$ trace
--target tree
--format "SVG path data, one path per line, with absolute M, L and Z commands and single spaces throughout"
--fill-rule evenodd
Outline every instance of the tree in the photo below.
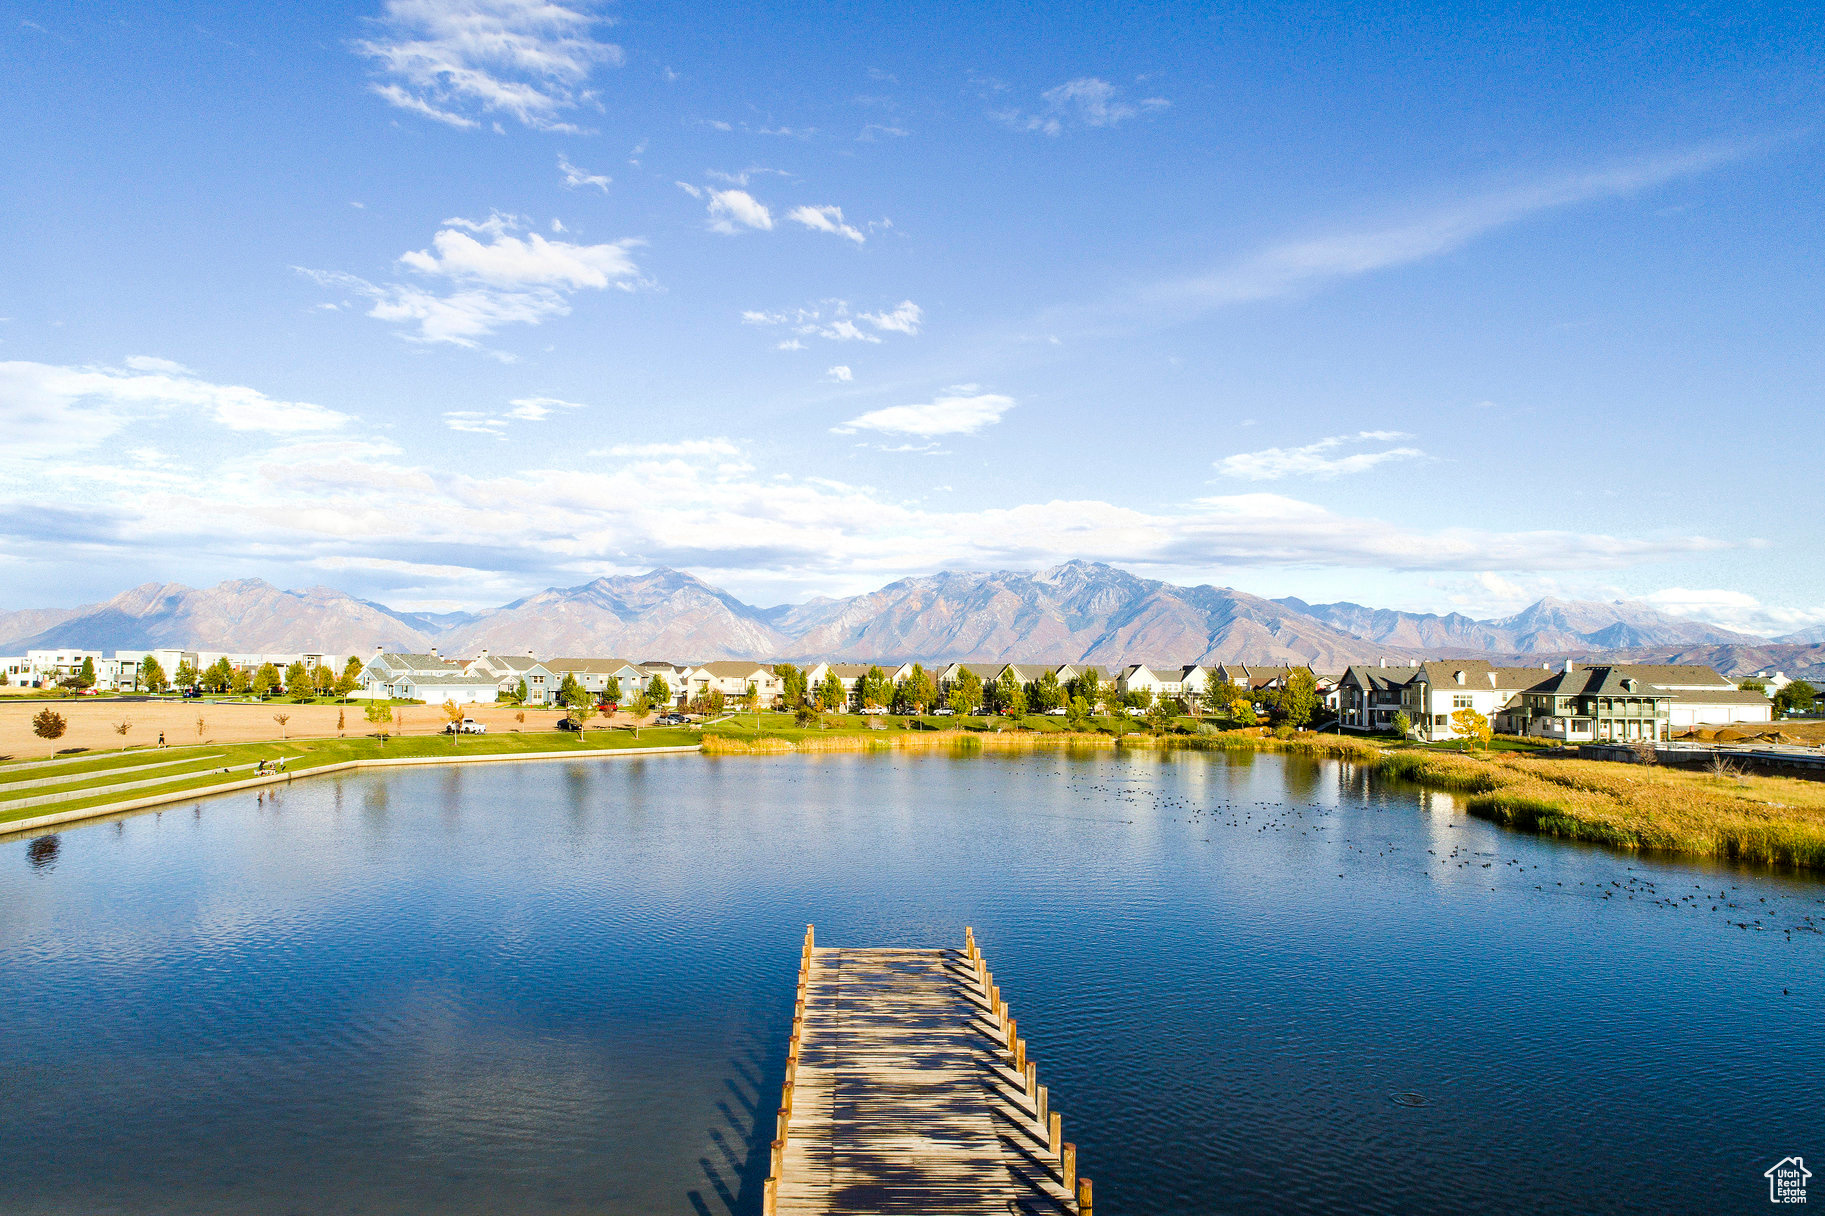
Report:
M 229 681 L 229 691 L 238 696 L 245 696 L 250 693 L 252 686 L 252 680 L 248 672 L 242 669 L 233 669 Z
M 203 741 L 203 737 L 206 730 L 206 721 L 204 717 L 200 715 L 195 720 L 194 728 L 199 744 Z
M 283 679 L 285 692 L 293 697 L 310 696 L 314 688 L 310 673 L 301 660 L 295 662 L 286 669 Z
M 978 675 L 967 668 L 962 668 L 954 684 L 952 708 L 961 714 L 975 714 L 983 703 L 984 690 L 982 681 Z M 959 709 L 956 702 L 961 697 L 964 708 Z
M 1486 747 L 1492 738 L 1492 729 L 1489 719 L 1481 713 L 1471 708 L 1455 710 L 1450 717 L 1450 724 L 1456 734 L 1479 747 Z
M 645 696 L 649 709 L 671 704 L 672 699 L 671 689 L 665 678 L 661 675 L 655 674 L 650 679 L 645 690 Z
M 834 670 L 827 672 L 825 679 L 819 684 L 816 694 L 817 707 L 827 712 L 833 712 L 846 708 L 847 695 L 840 677 Z
M 1025 712 L 1025 697 L 1011 669 L 1004 667 L 998 677 L 984 688 L 984 702 L 991 710 L 1005 714 Z M 1021 701 L 1017 712 L 1013 706 L 1016 696 Z
M 1091 714 L 1095 712 L 1104 695 L 1102 675 L 1093 667 L 1086 667 L 1072 682 L 1072 692 L 1073 696 L 1084 700 L 1090 708 Z
M 1158 698 L 1148 709 L 1145 715 L 1145 720 L 1150 728 L 1157 734 L 1164 734 L 1171 727 L 1176 716 L 1175 706 L 1169 698 Z
M 1315 715 L 1320 703 L 1315 675 L 1310 670 L 1302 667 L 1294 670 L 1290 675 L 1280 700 L 1281 715 L 1286 723 L 1296 728 L 1306 726 Z
M 313 670 L 311 674 L 312 689 L 317 696 L 330 696 L 334 695 L 337 680 L 336 675 L 328 664 L 319 663 Z
M 180 689 L 188 689 L 196 686 L 198 682 L 198 673 L 195 667 L 187 660 L 180 660 L 172 679 L 174 686 Z
M 1258 716 L 1253 702 L 1245 689 L 1237 687 L 1233 692 L 1227 707 L 1232 725 L 1251 726 L 1258 724 Z
M 1010 686 L 1005 695 L 1003 712 L 1010 717 L 1019 718 L 1025 716 L 1028 711 L 1028 700 L 1025 690 L 1010 680 Z
M 1394 731 L 1400 738 L 1407 738 L 1413 730 L 1412 720 L 1405 711 L 1400 711 L 1395 714 L 1392 725 Z
M 596 706 L 592 698 L 586 695 L 569 707 L 569 716 L 576 726 L 580 740 L 585 730 L 587 723 L 596 713 Z
M 573 707 L 584 694 L 573 673 L 565 672 L 558 691 L 558 702 L 566 708 Z
M 1072 697 L 1067 707 L 1067 722 L 1073 730 L 1083 730 L 1086 726 L 1091 713 L 1089 703 L 1082 695 Z
M 92 656 L 85 656 L 76 678 L 76 683 L 79 688 L 86 689 L 93 687 L 96 682 L 96 671 Z
M 280 728 L 282 739 L 286 739 L 286 725 L 291 715 L 287 712 L 273 714 L 273 719 Z
M 146 691 L 156 694 L 164 691 L 167 685 L 167 679 L 162 666 L 154 656 L 148 655 L 141 664 L 139 670 L 139 682 Z
M 1751 677 L 1743 679 L 1738 682 L 1739 690 L 1747 691 L 1766 692 L 1767 688 L 1766 680 Z
M 793 664 L 783 663 L 774 665 L 774 673 L 780 679 L 782 686 L 782 699 L 787 707 L 796 708 L 806 702 L 809 692 L 806 672 Z
M 208 690 L 219 694 L 228 692 L 233 687 L 235 672 L 224 655 L 217 659 L 203 674 L 202 678 L 204 685 Z
M 893 697 L 893 690 L 886 674 L 880 667 L 871 665 L 860 682 L 859 693 L 860 708 L 866 712 L 879 712 L 889 705 Z
M 948 699 L 948 706 L 956 716 L 965 716 L 973 712 L 974 707 L 962 689 L 954 687 Z
M 33 731 L 38 737 L 48 740 L 55 740 L 61 737 L 67 728 L 67 722 L 63 715 L 47 708 L 40 711 L 32 720 Z
M 602 700 L 607 703 L 616 705 L 620 703 L 622 695 L 620 680 L 618 676 L 612 675 L 606 678 L 602 692 Z
M 1818 698 L 1818 691 L 1806 680 L 1796 680 L 1783 687 L 1774 697 L 1774 707 L 1778 713 L 1807 713 L 1812 711 Z
M 1066 698 L 1064 690 L 1053 671 L 1047 670 L 1032 684 L 1029 701 L 1036 712 L 1045 713 L 1053 709 L 1063 707 Z
M 351 655 L 345 664 L 340 675 L 339 683 L 343 680 L 347 680 L 351 688 L 359 685 L 360 678 L 365 666 L 359 656 Z
M 514 695 L 515 700 L 522 705 L 527 701 L 529 694 L 528 683 L 523 677 L 518 682 Z
M 922 714 L 937 702 L 937 690 L 930 676 L 920 664 L 915 663 L 907 676 L 898 683 L 894 690 L 893 702 L 897 711 L 905 713 Z
M 276 666 L 270 663 L 262 663 L 253 676 L 252 689 L 255 697 L 263 699 L 271 694 L 280 686 L 281 676 Z
M 1153 703 L 1154 695 L 1151 689 L 1141 688 L 1132 690 L 1122 698 L 1127 706 L 1145 712 Z
M 387 738 L 392 720 L 391 706 L 381 699 L 372 699 L 365 710 L 366 720 L 377 728 L 376 733 L 383 741 Z
M 347 700 L 359 686 L 359 669 L 353 673 L 346 669 L 334 679 L 333 691 L 339 699 Z
M 642 690 L 633 697 L 628 707 L 633 716 L 631 727 L 633 737 L 638 738 L 640 720 L 652 709 L 652 702 L 648 691 Z
M 343 735 L 346 726 L 345 711 L 339 709 L 337 727 L 339 736 Z

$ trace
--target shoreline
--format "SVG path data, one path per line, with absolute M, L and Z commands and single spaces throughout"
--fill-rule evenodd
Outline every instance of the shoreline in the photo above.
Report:
M 1286 739 L 1238 731 L 1189 736 L 1079 732 L 890 731 L 835 734 L 769 730 L 751 738 L 710 731 L 691 744 L 398 757 L 364 757 L 204 787 L 167 792 L 0 823 L 0 839 L 321 775 L 362 769 L 656 755 L 750 756 L 947 750 L 964 753 L 1091 749 L 1102 751 L 1252 751 L 1330 758 L 1361 765 L 1377 776 L 1460 797 L 1466 814 L 1511 830 L 1644 854 L 1755 865 L 1825 877 L 1825 791 L 1816 783 L 1773 777 L 1724 778 L 1686 771 L 1522 753 L 1461 753 L 1390 747 L 1349 735 L 1309 734 Z
M 0 823 L 0 839 L 97 819 L 262 787 L 289 784 L 298 779 L 369 768 L 590 759 L 610 757 L 700 753 L 700 745 L 667 745 L 643 748 L 599 748 L 586 750 L 415 757 L 394 757 L 348 760 L 195 789 L 171 792 Z

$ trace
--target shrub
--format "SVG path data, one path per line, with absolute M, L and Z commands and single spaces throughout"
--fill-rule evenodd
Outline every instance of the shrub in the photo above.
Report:
M 41 711 L 32 720 L 34 735 L 47 740 L 54 740 L 62 737 L 67 728 L 67 722 L 63 715 L 47 708 Z

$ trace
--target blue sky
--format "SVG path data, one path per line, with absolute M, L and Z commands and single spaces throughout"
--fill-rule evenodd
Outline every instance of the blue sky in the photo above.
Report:
M 0 607 L 74 604 L 150 579 L 323 582 L 403 607 L 480 606 L 602 574 L 678 565 L 760 603 L 855 592 L 936 568 L 1036 568 L 1076 556 L 1266 594 L 1491 615 L 1548 594 L 1643 597 L 1668 609 L 1776 634 L 1825 619 L 1821 470 L 1821 36 L 1807 6 L 1417 7 L 1155 5 L 1115 7 L 647 6 L 563 0 L 393 0 L 302 6 L 26 3 L 0 31 L 8 249 L 0 281 Z

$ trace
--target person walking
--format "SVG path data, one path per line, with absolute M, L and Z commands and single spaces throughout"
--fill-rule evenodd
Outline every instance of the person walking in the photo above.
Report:
M 158 747 L 163 749 L 166 745 L 165 734 L 161 731 L 158 737 Z

